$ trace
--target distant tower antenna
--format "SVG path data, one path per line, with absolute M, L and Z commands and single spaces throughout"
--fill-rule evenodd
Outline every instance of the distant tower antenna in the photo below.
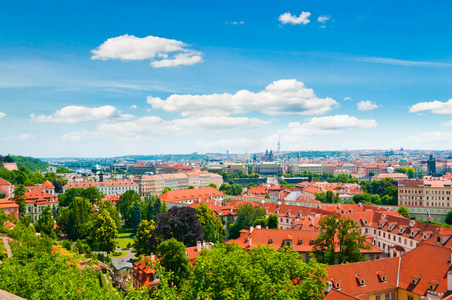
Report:
M 278 137 L 277 149 L 279 150 L 277 150 L 279 154 L 281 152 L 280 145 L 280 137 Z

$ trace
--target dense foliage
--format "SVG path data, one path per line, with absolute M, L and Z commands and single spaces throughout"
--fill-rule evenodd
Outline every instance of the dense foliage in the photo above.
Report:
M 338 215 L 334 214 L 334 215 L 324 217 L 319 221 L 319 225 L 322 231 L 317 238 L 317 242 L 313 249 L 316 256 L 321 262 L 331 264 L 338 264 L 355 262 L 359 262 L 365 260 L 360 249 L 370 249 L 370 246 L 364 244 L 365 240 L 365 236 L 360 236 L 360 228 L 356 221 L 351 218 L 342 218 Z
M 250 203 L 241 203 L 236 207 L 237 218 L 230 228 L 230 239 L 237 239 L 240 235 L 240 230 L 244 229 L 248 229 L 253 226 L 256 219 L 263 219 L 266 215 L 266 210 L 260 207 L 261 206 L 256 206 Z
M 3 260 L 3 262 L 0 266 L 0 289 L 4 290 L 27 299 L 98 299 L 100 294 L 105 299 L 121 299 L 121 293 L 119 293 L 107 285 L 102 285 L 99 280 L 101 273 L 97 271 L 95 267 L 90 267 L 82 269 L 78 269 L 74 262 L 70 262 L 70 257 L 58 255 L 52 255 L 51 251 L 55 242 L 47 237 L 42 238 L 35 236 L 33 226 L 26 227 L 18 221 L 15 229 L 8 233 L 19 242 L 9 242 L 13 253 L 13 258 Z

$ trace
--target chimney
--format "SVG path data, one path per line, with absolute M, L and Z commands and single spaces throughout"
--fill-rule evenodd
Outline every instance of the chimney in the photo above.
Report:
M 409 226 L 412 227 L 416 226 L 415 225 L 415 221 L 414 220 L 410 220 Z
M 201 252 L 202 248 L 202 246 L 201 241 L 197 241 L 197 252 Z
M 206 248 L 206 243 L 203 239 L 202 246 L 202 248 Z
M 256 229 L 261 229 L 261 225 L 256 225 Z
M 252 238 L 249 238 L 249 247 L 252 247 Z M 251 228 L 252 228 L 252 227 L 251 226 Z
M 154 261 L 155 260 L 155 256 L 154 253 L 151 253 L 151 261 Z
M 315 222 L 314 218 L 311 218 L 312 224 L 313 227 L 314 225 L 314 220 Z
M 250 229 L 250 233 L 252 233 L 254 229 L 255 228 L 251 226 Z

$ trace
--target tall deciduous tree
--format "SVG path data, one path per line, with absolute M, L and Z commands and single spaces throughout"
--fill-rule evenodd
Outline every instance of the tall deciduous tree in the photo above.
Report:
M 168 271 L 172 272 L 170 279 L 170 283 L 177 287 L 182 287 L 184 283 L 190 274 L 192 269 L 185 251 L 185 247 L 183 243 L 180 242 L 173 238 L 162 242 L 158 248 L 158 252 L 161 259 L 161 263 L 164 268 Z
M 157 229 L 152 233 L 163 240 L 167 240 L 173 238 L 181 242 L 188 247 L 195 246 L 197 241 L 203 241 L 203 227 L 197 217 L 197 211 L 193 208 L 185 206 L 183 207 L 173 207 L 167 212 L 161 213 L 156 217 Z M 152 244 L 153 240 L 147 242 L 151 248 L 158 246 Z
M 128 191 L 121 195 L 119 200 L 117 202 L 116 206 L 119 210 L 127 228 L 131 228 L 132 224 L 131 212 L 133 205 L 135 201 L 140 201 L 141 199 L 139 195 L 136 191 L 132 190 L 128 190 Z
M 271 214 L 268 218 L 268 228 L 271 229 L 278 229 L 279 221 L 279 219 L 277 215 L 275 214 Z
M 204 235 L 204 240 L 208 242 L 211 242 L 215 244 L 219 242 L 220 239 L 218 229 L 216 225 L 210 220 L 208 220 L 206 224 L 205 223 L 203 231 Z
M 139 201 L 135 201 L 133 205 L 132 211 L 131 214 L 131 226 L 135 232 L 137 231 L 141 221 L 141 208 L 139 203 L 137 202 Z
M 138 230 L 135 237 L 133 246 L 136 251 L 137 255 L 149 255 L 151 254 L 153 250 L 147 245 L 149 239 L 151 239 L 153 231 L 156 229 L 156 225 L 154 221 L 152 219 L 151 221 L 143 220 L 139 225 Z M 158 242 L 154 243 L 157 244 Z
M 106 251 L 108 255 L 108 253 L 114 251 L 116 248 L 116 240 L 118 231 L 117 230 L 116 225 L 114 221 L 110 216 L 107 210 L 102 210 L 97 217 L 92 233 L 93 233 L 92 239 L 98 243 L 100 251 Z
M 19 204 L 19 213 L 20 217 L 23 217 L 25 215 L 26 211 L 26 197 L 25 195 L 26 191 L 25 186 L 21 184 L 14 190 L 14 195 L 13 199 L 18 206 Z
M 92 216 L 93 208 L 87 199 L 80 197 L 75 197 L 69 207 L 68 214 L 67 218 L 66 231 L 70 239 L 75 240 L 84 238 L 88 235 L 92 227 Z
M 316 245 L 313 248 L 314 252 L 319 259 L 319 261 L 330 264 L 350 262 L 356 262 L 363 261 L 364 258 L 360 250 L 369 248 L 369 246 L 364 244 L 365 240 L 365 237 L 360 235 L 360 228 L 354 220 L 350 218 L 342 218 L 336 214 L 322 218 L 319 222 L 319 226 L 321 227 L 322 233 L 318 236 Z
M 244 229 L 248 229 L 253 225 L 255 220 L 265 217 L 267 211 L 259 206 L 256 206 L 250 203 L 241 203 L 236 207 L 237 218 L 230 231 L 230 238 L 234 239 L 240 237 L 240 230 Z
M 103 195 L 96 187 L 92 186 L 87 188 L 82 191 L 82 196 L 86 198 L 92 205 L 96 203 L 100 203 L 103 197 Z
M 215 241 L 208 239 L 211 238 L 215 236 L 217 236 L 218 237 L 216 242 L 223 242 L 223 228 L 224 226 L 221 221 L 220 217 L 216 216 L 214 212 L 204 203 L 202 203 L 195 208 L 197 212 L 197 217 L 201 224 L 203 225 L 204 229 L 204 234 L 206 241 L 213 242 Z M 209 222 L 210 221 L 215 227 L 216 232 L 217 230 L 217 235 L 213 235 L 213 233 L 209 233 L 209 238 L 207 236 L 206 231 L 207 231 L 206 227 Z M 211 230 L 211 228 L 208 229 Z

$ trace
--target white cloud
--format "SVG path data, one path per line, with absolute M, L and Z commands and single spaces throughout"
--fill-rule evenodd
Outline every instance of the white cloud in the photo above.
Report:
M 170 133 L 188 134 L 203 131 L 238 129 L 249 129 L 267 125 L 270 123 L 257 118 L 237 117 L 229 117 L 223 116 L 213 117 L 209 116 L 201 117 L 194 117 L 179 119 L 167 120 L 163 120 L 159 117 L 153 116 L 147 116 L 131 121 L 123 122 L 101 123 L 97 125 L 96 131 L 91 132 L 87 131 L 76 132 L 67 134 L 62 137 L 63 140 L 74 141 L 81 141 L 79 140 L 101 137 L 112 137 L 119 138 L 123 137 L 134 136 L 141 134 L 166 135 Z
M 356 58 L 352 58 L 348 60 L 362 62 L 374 63 L 385 64 L 394 65 L 405 66 L 428 67 L 435 67 L 439 68 L 444 67 L 452 67 L 452 63 L 443 63 L 431 62 L 417 61 L 413 61 L 398 59 L 389 58 L 375 57 L 360 57 Z
M 447 127 L 452 127 L 452 120 L 450 121 L 449 121 L 445 123 L 442 124 L 442 126 Z
M 185 53 L 181 53 L 177 54 L 172 58 L 165 59 L 154 61 L 151 62 L 151 66 L 155 68 L 172 67 L 174 67 L 182 65 L 193 65 L 202 61 L 201 53 L 200 52 L 192 51 L 193 52 Z
M 452 99 L 451 99 L 446 102 L 437 101 L 437 100 L 430 102 L 421 102 L 414 105 L 409 109 L 409 112 L 414 113 L 424 111 L 429 111 L 434 114 L 452 114 Z
M 99 107 L 90 108 L 88 107 L 71 105 L 58 110 L 52 115 L 48 116 L 42 115 L 37 116 L 33 114 L 30 115 L 31 121 L 44 123 L 48 122 L 53 123 L 76 123 L 84 121 L 102 120 L 109 119 L 119 119 L 126 120 L 134 117 L 131 115 L 123 114 L 119 114 L 116 108 L 110 105 Z
M 379 107 L 377 105 L 373 102 L 369 100 L 363 100 L 358 103 L 357 104 L 357 109 L 361 111 L 368 111 L 373 110 Z
M 317 21 L 320 23 L 325 24 L 329 19 L 330 21 L 331 16 L 327 15 L 322 15 L 318 17 Z
M 333 109 L 338 103 L 331 98 L 318 98 L 312 89 L 305 88 L 305 84 L 294 79 L 283 80 L 275 81 L 269 85 L 262 91 L 256 93 L 246 90 L 241 90 L 233 94 L 225 93 L 221 94 L 199 95 L 171 95 L 165 100 L 158 98 L 148 97 L 147 102 L 155 109 L 161 109 L 172 112 L 179 112 L 184 116 L 214 115 L 217 116 L 235 114 L 242 114 L 257 111 L 270 115 L 314 115 L 323 114 Z
M 418 135 L 405 138 L 403 141 L 404 142 L 408 143 L 409 146 L 420 148 L 426 148 L 430 149 L 448 147 L 452 138 L 452 132 L 426 132 Z
M 131 109 L 137 109 L 137 105 L 134 104 L 129 107 Z
M 6 114 L 1 112 L 0 113 L 0 119 L 6 116 Z
M 282 130 L 277 133 L 278 136 L 292 136 L 292 138 L 298 136 L 323 135 L 340 133 L 346 129 L 358 129 L 375 128 L 378 124 L 375 120 L 369 119 L 358 119 L 355 117 L 347 115 L 333 115 L 335 116 L 315 117 L 308 119 L 305 123 L 294 122 L 288 123 L 288 128 Z
M 351 101 L 354 100 L 350 97 L 346 97 L 345 96 L 344 101 Z
M 287 12 L 279 16 L 278 20 L 283 24 L 287 24 L 288 23 L 292 25 L 296 25 L 301 24 L 305 25 L 309 23 L 311 21 L 308 19 L 311 14 L 310 12 L 302 12 L 298 17 L 295 15 L 293 15 L 289 12 Z
M 109 39 L 92 51 L 93 55 L 90 59 L 99 59 L 103 60 L 112 59 L 135 60 L 151 60 L 151 66 L 155 68 L 180 66 L 185 65 L 191 65 L 202 62 L 202 53 L 194 50 L 188 49 L 186 44 L 181 41 L 153 36 L 149 36 L 141 38 L 128 34 Z
M 26 133 L 28 134 L 17 135 L 19 136 L 2 137 L 1 136 L 0 141 L 27 141 L 33 139 L 34 137 L 33 135 Z

